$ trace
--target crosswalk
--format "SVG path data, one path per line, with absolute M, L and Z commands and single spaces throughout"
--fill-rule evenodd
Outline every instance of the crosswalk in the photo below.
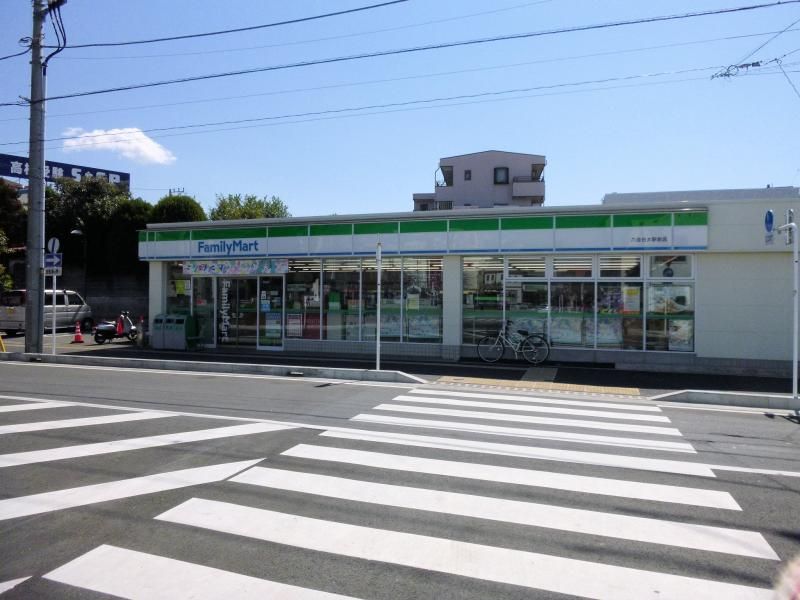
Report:
M 773 598 L 769 585 L 782 559 L 739 502 L 660 408 L 644 401 L 606 401 L 472 391 L 421 386 L 351 416 L 348 426 L 315 426 L 242 418 L 240 422 L 164 411 L 103 407 L 44 399 L 0 396 L 0 485 L 6 480 L 12 493 L 0 495 L 0 522 L 46 527 L 45 517 L 128 499 L 163 498 L 141 507 L 141 536 L 102 538 L 39 572 L 10 572 L 0 565 L 0 592 L 24 594 L 26 586 L 49 585 L 49 593 L 107 594 L 124 598 L 273 598 L 300 599 L 436 597 L 446 588 L 451 597 L 554 597 L 653 599 L 719 598 L 749 600 Z M 69 471 L 74 485 L 60 487 L 50 481 L 15 483 L 23 474 L 34 475 L 52 467 Z M 96 473 L 108 460 L 130 475 L 122 478 L 110 470 Z M 91 440 L 60 436 L 61 432 L 90 434 Z M 87 512 L 99 520 L 119 516 Z M 34 416 L 44 409 L 48 417 L 36 421 Z

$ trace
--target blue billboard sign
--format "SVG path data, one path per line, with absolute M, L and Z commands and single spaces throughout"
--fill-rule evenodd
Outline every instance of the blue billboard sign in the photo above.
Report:
M 54 182 L 60 178 L 68 178 L 80 180 L 84 177 L 93 177 L 105 179 L 114 184 L 130 187 L 130 174 L 113 170 L 82 166 L 51 161 L 45 161 L 45 181 Z M 23 178 L 28 178 L 29 167 L 28 158 L 14 155 L 0 154 L 0 176 Z

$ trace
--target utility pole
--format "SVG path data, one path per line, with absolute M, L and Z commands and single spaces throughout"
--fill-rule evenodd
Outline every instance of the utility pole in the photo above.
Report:
M 44 205 L 45 183 L 44 175 L 45 93 L 45 74 L 42 62 L 43 27 L 48 8 L 43 0 L 33 0 L 33 29 L 31 41 L 31 86 L 30 109 L 29 170 L 29 203 L 28 207 L 26 281 L 25 353 L 42 353 L 43 349 L 44 313 L 43 309 L 44 293 L 43 258 L 44 234 Z

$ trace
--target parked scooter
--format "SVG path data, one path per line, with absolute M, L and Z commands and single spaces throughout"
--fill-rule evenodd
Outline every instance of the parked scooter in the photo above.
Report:
M 122 311 L 116 321 L 105 321 L 98 324 L 94 331 L 94 339 L 97 344 L 102 344 L 113 339 L 125 337 L 131 341 L 135 341 L 139 333 L 137 326 L 133 324 L 128 311 Z

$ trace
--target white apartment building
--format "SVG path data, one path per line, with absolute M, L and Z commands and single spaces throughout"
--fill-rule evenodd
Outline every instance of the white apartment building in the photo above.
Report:
M 543 173 L 546 162 L 545 156 L 539 155 L 491 150 L 468 154 L 441 158 L 435 177 L 435 191 L 431 193 L 413 193 L 414 211 L 427 211 L 477 208 L 542 206 L 545 196 L 545 185 Z

